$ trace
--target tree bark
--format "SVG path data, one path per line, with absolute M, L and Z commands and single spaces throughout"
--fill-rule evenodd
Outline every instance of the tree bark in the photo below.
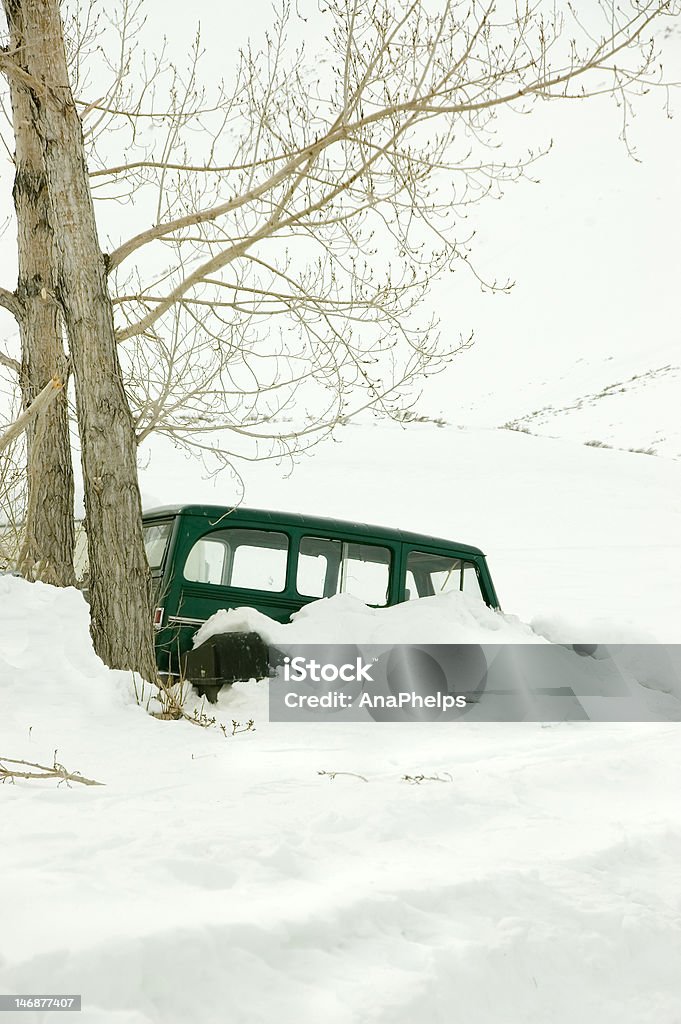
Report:
M 96 653 L 111 667 L 138 671 L 144 678 L 155 679 L 150 573 L 144 551 L 133 423 L 124 390 L 115 337 L 112 305 L 106 282 L 104 257 L 99 244 L 86 166 L 81 125 L 69 82 L 59 5 L 59 0 L 3 0 L 9 22 L 21 16 L 24 40 L 22 64 L 32 80 L 28 85 L 37 114 L 36 127 L 41 140 L 55 240 L 55 291 L 68 333 L 81 445 L 90 572 L 91 632 Z
M 26 409 L 56 374 L 66 380 L 66 361 L 64 356 L 59 309 L 54 297 L 53 264 L 53 235 L 47 186 L 40 139 L 35 129 L 36 111 L 29 91 L 10 77 L 9 83 L 15 141 L 15 177 L 13 195 L 17 222 L 18 276 L 16 295 L 20 305 L 19 324 L 22 352 L 21 384 L 23 404 Z M 74 584 L 74 489 L 66 388 L 62 388 L 41 416 L 30 420 L 27 430 L 27 475 L 28 493 L 25 534 L 18 568 L 29 575 L 55 585 L 68 586 Z M 13 50 L 21 52 L 23 38 L 20 11 L 10 23 L 10 42 Z

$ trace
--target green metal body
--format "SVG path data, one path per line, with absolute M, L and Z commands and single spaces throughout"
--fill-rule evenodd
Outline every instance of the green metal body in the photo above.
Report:
M 161 565 L 152 569 L 155 587 L 157 663 L 162 672 L 177 672 L 183 654 L 192 647 L 192 637 L 203 622 L 219 610 L 246 606 L 255 608 L 278 622 L 287 622 L 292 614 L 316 598 L 301 595 L 296 588 L 299 541 L 304 537 L 325 538 L 353 544 L 374 544 L 390 550 L 390 564 L 387 605 L 394 605 L 405 601 L 407 559 L 410 551 L 459 558 L 474 565 L 481 594 L 487 606 L 498 607 L 498 601 L 483 551 L 478 548 L 433 537 L 354 522 L 265 510 L 204 505 L 183 505 L 152 509 L 143 515 L 144 527 L 166 523 L 170 524 L 169 539 Z M 225 528 L 254 529 L 284 533 L 288 538 L 288 556 L 284 589 L 279 593 L 186 580 L 183 571 L 190 552 L 198 540 Z

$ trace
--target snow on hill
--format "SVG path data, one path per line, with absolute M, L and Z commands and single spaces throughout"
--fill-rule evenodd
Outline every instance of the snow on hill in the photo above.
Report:
M 579 360 L 570 371 L 557 380 L 526 383 L 521 395 L 507 396 L 506 406 L 509 416 L 504 425 L 508 428 L 536 434 L 574 440 L 595 447 L 614 448 L 651 456 L 660 455 L 675 459 L 681 458 L 681 419 L 677 413 L 681 387 L 681 350 L 662 354 L 677 360 L 662 362 L 651 367 L 650 358 L 633 360 L 609 358 L 601 360 Z M 473 406 L 467 412 L 471 419 L 482 419 Z

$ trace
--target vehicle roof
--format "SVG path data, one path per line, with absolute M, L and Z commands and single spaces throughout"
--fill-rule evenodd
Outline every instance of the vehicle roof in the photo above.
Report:
M 143 519 L 168 517 L 182 514 L 219 520 L 227 514 L 236 521 L 249 521 L 254 519 L 274 525 L 280 524 L 283 526 L 317 528 L 333 532 L 347 532 L 379 535 L 394 542 L 416 543 L 452 547 L 469 554 L 485 556 L 480 548 L 451 540 L 365 523 L 291 512 L 283 512 L 239 506 L 235 507 L 200 504 L 179 504 L 148 509 L 143 512 Z

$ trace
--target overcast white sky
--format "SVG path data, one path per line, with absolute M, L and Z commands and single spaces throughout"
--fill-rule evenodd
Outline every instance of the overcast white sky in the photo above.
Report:
M 429 412 L 443 412 L 448 420 L 496 421 L 531 408 L 533 383 L 568 378 L 577 359 L 593 364 L 594 381 L 607 383 L 607 358 L 615 353 L 618 365 L 647 369 L 678 356 L 679 186 L 681 179 L 681 95 L 671 100 L 678 116 L 668 120 L 661 91 L 640 100 L 631 133 L 641 164 L 631 159 L 618 138 L 620 114 L 609 100 L 543 104 L 531 118 L 518 119 L 508 127 L 523 141 L 538 145 L 554 139 L 553 150 L 536 169 L 542 183 L 512 186 L 503 200 L 476 207 L 470 221 L 477 231 L 476 254 L 479 266 L 491 277 L 512 277 L 517 283 L 511 296 L 482 294 L 476 281 L 463 270 L 436 284 L 434 294 L 444 333 L 455 337 L 475 329 L 477 345 L 457 359 L 447 374 L 429 383 L 423 400 Z M 247 5 L 209 3 L 190 7 L 175 0 L 146 0 L 149 39 L 165 34 L 178 55 L 187 46 L 199 17 L 207 50 L 206 74 L 229 76 L 234 53 L 249 37 L 259 41 L 269 21 L 270 4 L 264 0 L 250 0 Z M 12 231 L 1 241 L 0 284 L 14 287 Z M 9 159 L 0 153 L 0 212 L 10 209 L 13 171 Z M 681 64 L 681 36 L 678 32 L 664 44 L 669 78 Z M 0 340 L 11 331 L 11 319 L 2 312 Z M 306 39 L 309 57 L 320 49 L 320 40 Z

